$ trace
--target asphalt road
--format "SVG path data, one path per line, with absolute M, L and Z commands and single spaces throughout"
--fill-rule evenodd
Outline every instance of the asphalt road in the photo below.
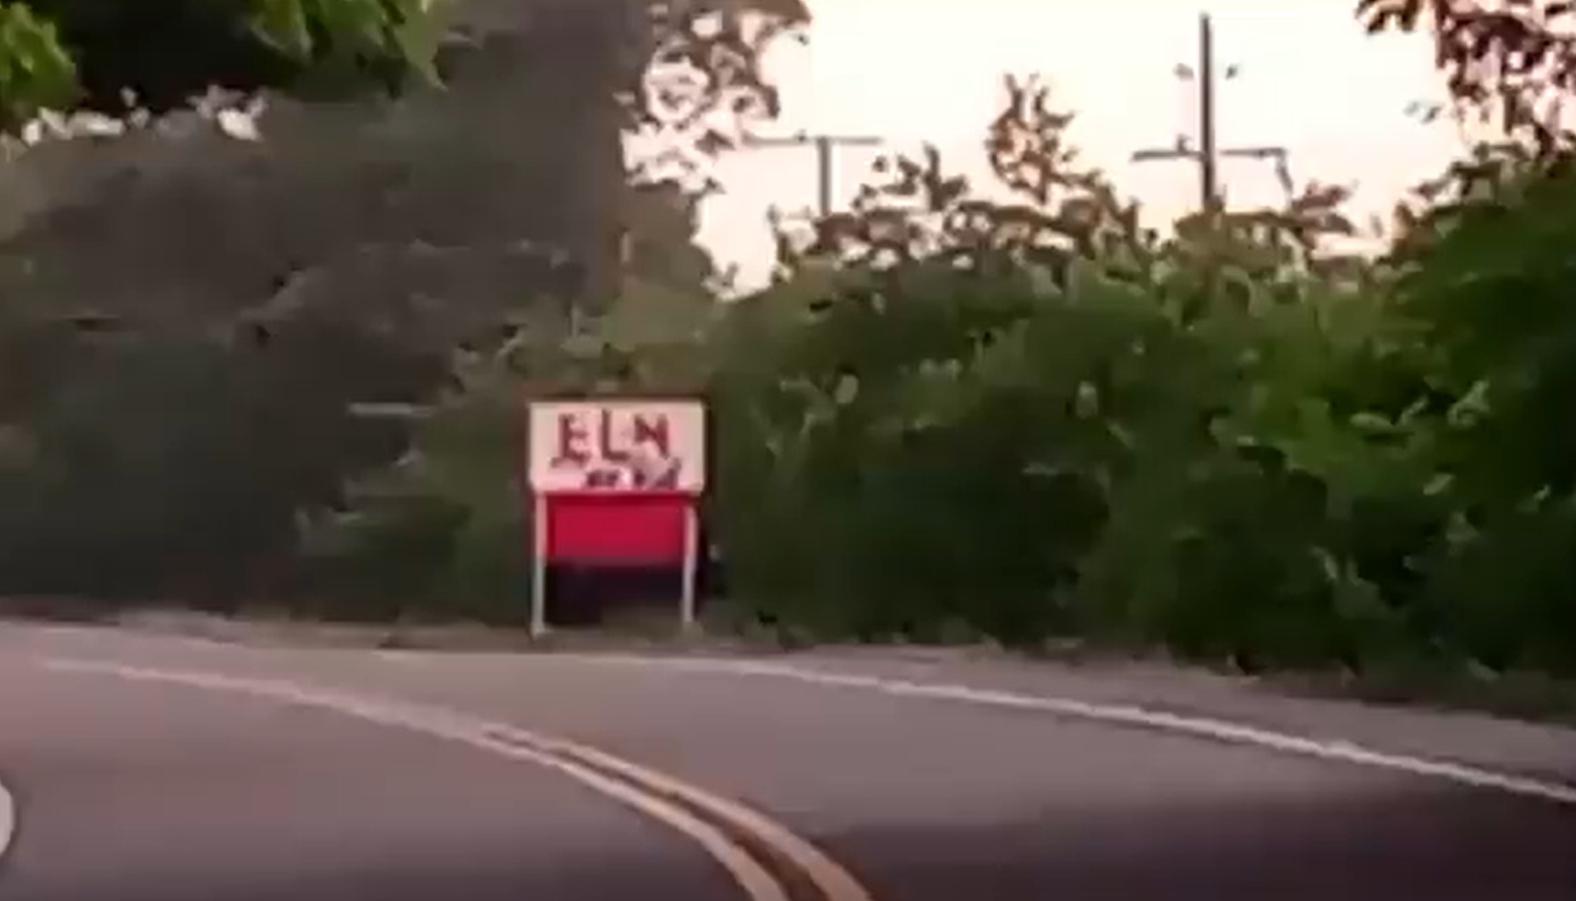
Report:
M 1576 804 L 1373 766 L 1051 713 L 684 667 L 546 656 L 434 655 L 231 647 L 119 633 L 0 625 L 0 781 L 15 799 L 17 828 L 0 863 L 2 901 L 262 901 L 466 899 L 826 899 L 849 887 L 880 901 L 963 899 L 1576 899 Z M 749 871 L 774 880 L 751 890 Z M 826 867 L 801 855 L 813 845 Z

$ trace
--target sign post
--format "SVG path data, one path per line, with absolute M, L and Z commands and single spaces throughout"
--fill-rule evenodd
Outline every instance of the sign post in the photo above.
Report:
M 547 562 L 547 496 L 533 491 L 533 511 L 532 528 L 533 544 L 530 633 L 533 638 L 542 636 L 547 632 L 545 609 Z
M 548 632 L 546 567 L 562 562 L 596 566 L 672 566 L 681 572 L 680 621 L 687 630 L 695 625 L 700 523 L 697 506 L 706 484 L 706 434 L 704 405 L 694 400 L 601 399 L 529 403 L 529 481 L 533 504 L 533 554 L 531 630 L 536 637 Z
M 693 503 L 685 507 L 684 528 L 684 554 L 682 576 L 681 603 L 681 626 L 686 631 L 693 630 L 696 620 L 696 594 L 697 572 L 699 560 L 699 531 L 698 514 Z

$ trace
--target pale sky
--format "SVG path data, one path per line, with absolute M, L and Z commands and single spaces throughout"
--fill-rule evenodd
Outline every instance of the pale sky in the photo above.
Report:
M 771 133 L 824 132 L 882 135 L 889 151 L 917 149 L 925 140 L 938 145 L 950 168 L 982 182 L 989 177 L 981 144 L 989 122 L 1000 106 L 1004 74 L 1038 74 L 1050 83 L 1055 106 L 1078 114 L 1070 136 L 1088 161 L 1107 171 L 1122 192 L 1144 200 L 1150 224 L 1164 225 L 1197 202 L 1196 168 L 1184 162 L 1131 164 L 1136 148 L 1172 145 L 1178 133 L 1195 134 L 1196 86 L 1175 77 L 1178 62 L 1197 67 L 1197 13 L 1207 8 L 1215 17 L 1217 67 L 1240 66 L 1238 77 L 1221 83 L 1218 103 L 1221 146 L 1283 145 L 1290 149 L 1293 178 L 1354 185 L 1357 192 L 1351 211 L 1359 223 L 1388 212 L 1407 188 L 1438 173 L 1463 147 L 1448 117 L 1429 126 L 1406 114 L 1408 104 L 1444 96 L 1426 36 L 1367 36 L 1352 15 L 1352 0 L 837 0 L 810 0 L 815 18 L 806 47 L 787 41 L 773 53 L 769 65 L 784 93 L 784 114 Z M 727 192 L 706 202 L 701 237 L 722 266 L 739 265 L 742 287 L 758 286 L 769 272 L 771 245 L 765 218 L 768 207 L 806 211 L 815 201 L 815 164 L 812 150 L 768 149 L 737 152 L 720 163 L 718 174 Z M 1224 163 L 1223 182 L 1233 206 L 1274 203 L 1284 196 L 1269 163 L 1244 160 Z M 838 201 L 865 180 L 878 149 L 840 150 Z

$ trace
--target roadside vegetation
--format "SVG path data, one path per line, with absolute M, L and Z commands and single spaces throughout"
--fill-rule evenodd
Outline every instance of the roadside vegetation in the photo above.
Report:
M 0 397 L 0 580 L 8 591 L 166 597 L 190 587 L 197 602 L 267 590 L 316 615 L 385 618 L 409 612 L 507 622 L 522 619 L 528 539 L 521 504 L 521 398 L 546 391 L 702 393 L 712 404 L 718 454 L 707 518 L 727 574 L 726 604 L 737 618 L 811 638 L 934 641 L 981 635 L 1024 647 L 1063 637 L 1150 648 L 1240 668 L 1576 676 L 1576 312 L 1576 183 L 1569 137 L 1548 101 L 1572 90 L 1576 59 L 1558 29 L 1559 9 L 1478 15 L 1472 5 L 1376 0 L 1361 13 L 1372 27 L 1433 28 L 1462 116 L 1490 115 L 1493 135 L 1399 210 L 1384 251 L 1359 257 L 1333 250 L 1354 233 L 1340 188 L 1309 183 L 1274 210 L 1203 209 L 1162 235 L 1069 145 L 1077 123 L 1033 80 L 1008 81 L 1004 110 L 985 136 L 1006 201 L 952 174 L 936 153 L 890 160 L 849 210 L 801 230 L 781 225 L 778 277 L 768 290 L 721 304 L 710 297 L 701 267 L 676 273 L 668 263 L 694 249 L 653 228 L 633 248 L 621 296 L 572 328 L 508 327 L 436 363 L 371 343 L 364 358 L 426 411 L 403 422 L 352 425 L 339 412 L 361 386 L 309 398 L 307 369 L 237 363 L 232 345 L 167 348 L 142 338 L 74 363 L 84 338 L 1 305 L 4 384 L 47 386 Z M 310 399 L 344 441 L 279 440 L 272 426 Z M 280 578 L 239 585 L 228 577 L 259 565 Z M 672 184 L 647 194 L 684 197 Z

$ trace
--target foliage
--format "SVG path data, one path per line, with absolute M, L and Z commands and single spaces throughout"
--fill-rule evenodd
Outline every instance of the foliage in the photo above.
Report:
M 1567 393 L 1570 333 L 1557 283 L 1568 259 L 1569 181 L 1490 153 L 1456 169 L 1387 261 L 1368 263 L 1321 254 L 1321 236 L 1349 233 L 1336 191 L 1312 185 L 1283 210 L 1243 211 L 1183 222 L 1168 242 L 1145 233 L 1097 173 L 1079 171 L 1060 138 L 1071 118 L 1052 112 L 1035 91 L 1015 83 L 990 145 L 1004 181 L 1026 199 L 1017 205 L 976 200 L 963 180 L 944 176 L 937 158 L 893 163 L 894 184 L 867 190 L 852 213 L 821 223 L 814 236 L 781 235 L 784 265 L 777 287 L 735 305 L 715 338 L 723 362 L 713 383 L 722 459 L 716 513 L 736 590 L 765 616 L 841 634 L 933 636 L 941 623 L 960 619 L 1008 641 L 1032 641 L 1055 630 L 1169 645 L 1183 654 L 1251 667 L 1337 663 L 1352 668 L 1461 664 L 1570 670 L 1570 452 L 1553 403 Z
M 46 19 L 41 19 L 25 4 L 13 2 L 0 5 L 0 129 L 13 129 L 31 117 L 40 107 L 57 107 L 74 100 L 77 92 L 77 72 L 75 63 L 62 45 L 56 27 Z
M 1576 325 L 1568 298 L 1572 209 L 1576 211 L 1576 181 L 1569 173 L 1505 170 L 1493 190 L 1435 216 L 1401 261 L 1407 266 L 1397 288 L 1400 304 L 1422 329 L 1420 339 L 1429 350 L 1426 377 L 1440 413 L 1432 418 L 1440 494 L 1451 505 L 1450 538 L 1433 556 L 1441 617 L 1451 621 L 1454 639 L 1491 664 L 1570 665 L 1572 648 L 1571 498 L 1576 486 L 1576 438 L 1563 408 L 1576 380 Z
M 1576 6 L 1562 0 L 1358 0 L 1358 14 L 1371 33 L 1392 29 L 1410 32 L 1421 26 L 1433 28 L 1437 64 L 1460 113 L 1475 113 L 1483 121 L 1491 121 L 1507 135 L 1530 142 L 1544 155 L 1570 150 L 1572 136 L 1563 117 L 1565 99 L 1576 89 L 1576 39 L 1570 28 L 1576 21 Z
M 437 10 L 425 0 L 144 0 L 134 3 L 104 3 L 93 0 L 36 0 L 6 3 L 0 13 L 0 74 L 0 102 L 12 127 L 39 108 L 61 108 L 74 100 L 103 112 L 123 112 L 129 90 L 143 106 L 158 112 L 182 105 L 214 83 L 245 91 L 272 85 L 303 88 L 349 87 L 371 82 L 395 89 L 413 76 L 431 78 L 441 30 Z
M 706 184 L 705 165 L 723 151 L 738 148 L 746 125 L 775 118 L 780 110 L 778 91 L 763 69 L 765 52 L 775 41 L 807 23 L 810 14 L 801 0 L 660 0 L 654 3 L 629 3 L 638 20 L 629 54 L 635 60 L 618 95 L 627 120 L 626 128 L 641 143 L 655 143 L 654 151 L 639 163 L 640 177 L 647 179 L 681 178 Z
M 626 184 L 614 88 L 651 69 L 656 45 L 693 57 L 693 69 L 716 83 L 700 104 L 731 110 L 734 99 L 770 88 L 752 70 L 757 43 L 690 53 L 688 39 L 732 39 L 708 26 L 706 9 L 754 30 L 803 11 L 762 2 L 688 4 L 682 21 L 660 19 L 673 4 L 630 3 L 587 12 L 570 3 L 471 47 L 444 46 L 456 91 L 416 90 L 392 103 L 314 104 L 323 91 L 423 77 L 447 22 L 436 6 L 415 1 L 291 0 L 100 4 L 59 1 L 4 8 L 14 23 L 32 23 L 69 70 L 56 97 L 31 87 L 12 93 L 18 122 L 41 106 L 124 111 L 123 87 L 154 113 L 115 130 L 116 142 L 50 142 L 9 163 L 6 191 L 25 206 L 6 227 L 0 343 L 0 589 L 235 601 L 250 592 L 343 595 L 323 611 L 379 617 L 409 602 L 449 598 L 448 613 L 495 616 L 523 584 L 518 499 L 497 493 L 517 460 L 504 427 L 490 446 L 483 436 L 516 410 L 521 380 L 700 379 L 687 348 L 709 312 L 710 259 L 692 243 L 694 205 L 674 202 L 666 186 Z M 288 87 L 297 98 L 271 98 L 264 142 L 233 142 L 173 111 L 213 81 L 235 88 Z M 592 308 L 627 273 L 629 292 L 650 299 L 651 314 L 617 310 L 591 324 L 591 347 L 560 349 L 566 303 Z M 510 329 L 528 334 L 529 354 L 513 344 L 496 394 L 450 366 L 450 351 L 463 344 L 487 357 Z M 421 423 L 362 420 L 346 412 L 354 402 L 432 402 L 442 414 Z M 47 72 L 6 27 L 0 58 L 34 74 Z M 631 234 L 625 274 L 604 244 L 622 227 Z M 577 66 L 573 92 L 556 79 L 562 66 Z M 632 14 L 633 34 L 616 34 L 620 8 Z M 42 116 L 49 130 L 67 116 Z
M 1014 81 L 988 144 L 999 175 L 1019 199 L 987 202 L 934 155 L 892 161 L 849 211 L 802 233 L 780 230 L 781 268 L 772 288 L 712 310 L 657 266 L 608 314 L 569 336 L 538 330 L 467 359 L 402 464 L 366 484 L 360 503 L 327 530 L 374 572 L 399 572 L 404 587 L 422 586 L 421 607 L 490 617 L 515 612 L 526 537 L 516 500 L 517 401 L 533 392 L 705 391 L 713 407 L 717 457 L 709 519 L 737 605 L 766 621 L 831 637 L 939 639 L 963 626 L 1018 644 L 1061 633 L 1168 646 L 1186 656 L 1256 667 L 1337 665 L 1363 671 L 1467 666 L 1570 672 L 1576 476 L 1556 405 L 1570 379 L 1562 295 L 1573 183 L 1510 149 L 1486 148 L 1448 173 L 1385 260 L 1367 261 L 1324 254 L 1323 236 L 1349 234 L 1340 191 L 1311 184 L 1281 210 L 1226 211 L 1182 222 L 1169 240 L 1148 231 L 1099 173 L 1080 168 L 1064 139 L 1073 119 L 1053 110 L 1039 85 Z M 442 548 L 419 573 L 377 560 L 420 560 L 406 542 L 424 527 Z
M 328 380 L 287 359 L 208 338 L 73 334 L 70 325 L 34 325 L 36 342 L 54 332 L 51 367 L 28 367 L 32 390 L 2 418 L 12 439 L 0 481 L 5 513 L 0 524 L 6 590 L 81 593 L 107 597 L 172 595 L 200 601 L 223 600 L 287 587 L 297 507 L 335 502 L 341 472 L 366 467 L 398 448 L 398 433 L 345 422 L 344 406 L 358 395 L 352 383 Z M 342 363 L 366 379 L 381 363 L 387 370 L 410 373 L 411 360 L 389 360 L 383 348 L 369 342 L 336 340 Z M 315 438 L 315 442 L 277 440 L 281 426 Z M 284 354 L 296 353 L 305 336 L 291 336 Z

